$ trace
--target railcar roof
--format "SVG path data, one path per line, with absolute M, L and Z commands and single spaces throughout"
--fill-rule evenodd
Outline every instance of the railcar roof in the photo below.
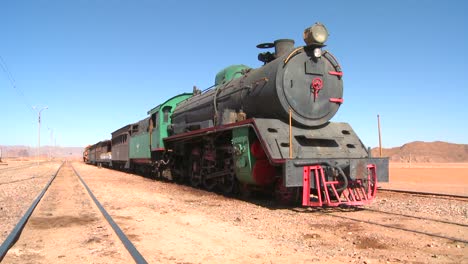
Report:
M 192 93 L 183 93 L 178 95 L 177 95 L 173 97 L 172 97 L 163 103 L 158 105 L 158 106 L 155 107 L 148 111 L 147 114 L 150 115 L 157 112 L 158 110 L 159 112 L 160 107 L 163 106 L 172 100 L 176 98 L 181 96 L 192 95 Z
M 117 130 L 111 133 L 112 135 L 112 137 L 114 137 L 120 134 L 125 133 L 129 131 L 131 127 L 131 124 L 127 124 L 129 125 L 125 125 L 124 127 L 120 128 Z
M 101 141 L 94 145 L 99 146 L 100 144 L 100 146 L 110 143 L 110 140 L 105 140 Z

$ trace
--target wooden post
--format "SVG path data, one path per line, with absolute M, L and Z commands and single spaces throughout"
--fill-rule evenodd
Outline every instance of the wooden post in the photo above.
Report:
M 289 158 L 293 159 L 292 158 L 293 156 L 292 139 L 292 111 L 290 107 L 289 109 Z

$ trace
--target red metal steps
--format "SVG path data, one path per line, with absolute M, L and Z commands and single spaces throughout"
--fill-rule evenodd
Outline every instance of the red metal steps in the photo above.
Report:
M 363 180 L 359 179 L 349 181 L 347 187 L 339 193 L 336 187 L 343 183 L 338 181 L 327 181 L 324 172 L 323 167 L 320 165 L 305 166 L 303 170 L 303 194 L 302 205 L 305 206 L 332 206 L 331 207 L 343 205 L 357 206 L 370 203 L 375 197 L 377 188 L 376 166 L 372 164 L 367 166 L 367 184 L 364 184 Z M 314 180 L 315 177 L 315 184 L 317 192 L 317 196 L 311 196 L 310 190 L 311 180 Z M 330 193 L 333 195 L 334 199 L 332 199 Z

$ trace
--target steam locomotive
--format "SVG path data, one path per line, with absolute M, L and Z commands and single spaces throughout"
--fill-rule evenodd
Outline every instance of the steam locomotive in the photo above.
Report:
M 269 192 L 281 203 L 301 202 L 303 206 L 363 205 L 372 201 L 376 194 L 378 181 L 388 181 L 388 159 L 372 157 L 348 123 L 329 122 L 343 103 L 343 72 L 336 58 L 328 51 L 323 49 L 329 33 L 323 24 L 317 23 L 303 31 L 305 46 L 294 47 L 294 40 L 282 39 L 257 45 L 261 49 L 275 49 L 259 53 L 258 58 L 264 65 L 256 69 L 241 65 L 232 65 L 219 72 L 216 76 L 214 85 L 203 92 L 194 87 L 193 92 L 177 95 L 147 112 L 147 118 L 120 128 L 112 133 L 112 139 L 99 142 L 85 149 L 84 161 L 92 164 L 142 172 L 158 178 L 162 177 L 209 190 L 218 191 L 228 195 L 236 194 L 247 195 L 253 191 Z

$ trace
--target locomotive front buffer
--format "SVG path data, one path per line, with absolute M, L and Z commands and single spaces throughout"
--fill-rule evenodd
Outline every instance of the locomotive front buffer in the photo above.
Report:
M 388 181 L 388 174 L 384 173 L 388 170 L 388 159 L 382 158 L 369 158 L 365 159 L 287 159 L 284 166 L 285 187 L 302 187 L 302 205 L 305 206 L 361 206 L 371 203 L 376 196 L 378 183 L 380 178 L 383 182 Z
M 302 206 L 358 206 L 369 204 L 376 197 L 378 182 L 389 182 L 389 158 L 375 158 L 370 156 L 370 150 L 366 149 L 349 124 L 345 123 L 329 123 L 319 128 L 312 130 L 305 128 L 294 127 L 289 135 L 288 124 L 277 120 L 265 119 L 255 119 L 254 123 L 265 150 L 273 162 L 283 162 L 282 181 L 286 190 L 297 189 L 302 196 Z

